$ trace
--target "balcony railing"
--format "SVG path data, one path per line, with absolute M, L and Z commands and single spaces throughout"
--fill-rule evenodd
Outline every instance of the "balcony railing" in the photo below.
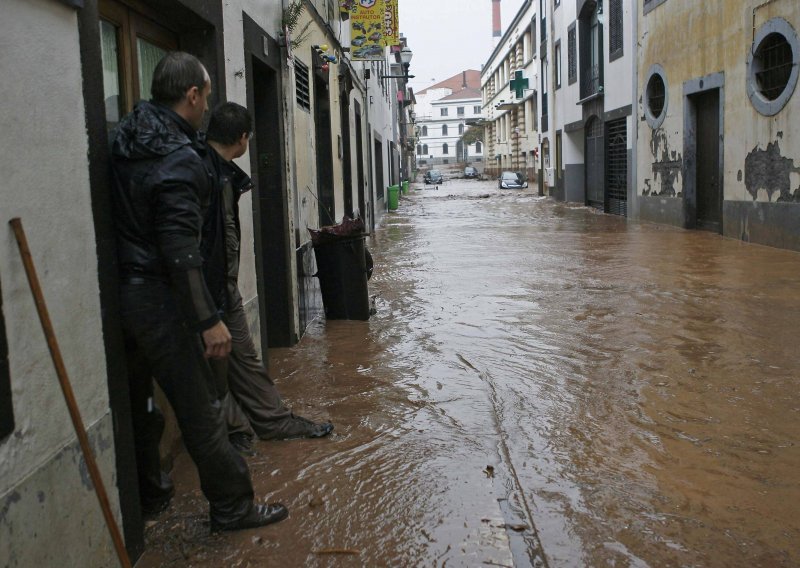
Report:
M 581 99 L 585 99 L 602 91 L 602 87 L 600 73 L 600 65 L 595 65 L 585 68 L 582 73 L 581 90 Z

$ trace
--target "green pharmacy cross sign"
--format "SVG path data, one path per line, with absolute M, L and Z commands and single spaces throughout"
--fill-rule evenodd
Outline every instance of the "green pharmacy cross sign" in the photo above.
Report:
M 524 92 L 528 87 L 529 82 L 528 79 L 523 78 L 523 74 L 522 71 L 515 71 L 514 75 L 514 79 L 510 80 L 510 87 L 515 93 L 516 98 L 523 98 Z

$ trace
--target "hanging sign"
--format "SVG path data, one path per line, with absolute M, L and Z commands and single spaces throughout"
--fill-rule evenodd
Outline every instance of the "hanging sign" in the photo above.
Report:
M 352 60 L 384 60 L 385 36 L 386 26 L 385 22 L 386 0 L 356 0 L 351 6 L 351 42 L 350 55 Z
M 399 30 L 399 12 L 398 8 L 399 0 L 384 0 L 385 7 L 384 12 L 384 45 L 389 47 L 401 44 L 400 43 Z

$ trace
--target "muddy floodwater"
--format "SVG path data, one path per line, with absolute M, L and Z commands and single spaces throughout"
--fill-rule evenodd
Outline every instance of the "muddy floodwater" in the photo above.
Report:
M 190 460 L 182 454 L 173 471 L 179 492 L 172 506 L 147 528 L 148 549 L 140 566 L 618 566 L 787 567 L 800 565 L 800 254 L 743 243 L 708 233 L 635 222 L 535 196 L 535 190 L 498 190 L 492 182 L 450 181 L 437 190 L 412 190 L 367 241 L 377 266 L 369 287 L 378 312 L 368 322 L 316 321 L 297 347 L 269 351 L 270 369 L 282 393 L 298 414 L 335 422 L 335 434 L 328 439 L 257 443 L 258 457 L 248 458 L 258 495 L 287 504 L 291 517 L 278 525 L 233 534 L 209 535 L 206 510 Z

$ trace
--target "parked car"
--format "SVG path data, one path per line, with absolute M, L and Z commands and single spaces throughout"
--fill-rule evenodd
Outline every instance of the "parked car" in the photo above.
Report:
M 480 177 L 480 175 L 478 171 L 475 167 L 467 166 L 464 170 L 464 177 L 466 178 L 470 178 L 475 179 Z
M 439 170 L 433 169 L 425 173 L 424 180 L 426 184 L 441 184 L 443 181 L 443 175 Z
M 527 188 L 528 184 L 520 172 L 503 171 L 498 180 L 498 187 L 505 189 L 514 189 Z

